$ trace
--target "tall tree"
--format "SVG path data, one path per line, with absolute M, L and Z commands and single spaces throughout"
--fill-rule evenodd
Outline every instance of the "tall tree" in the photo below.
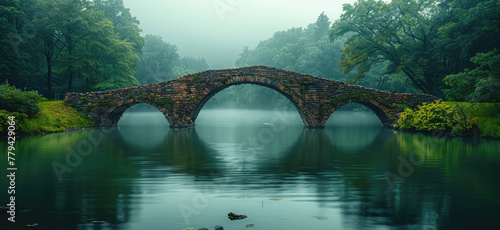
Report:
M 136 53 L 141 53 L 145 42 L 143 37 L 139 36 L 142 31 L 139 27 L 140 22 L 137 18 L 132 16 L 129 9 L 124 6 L 123 0 L 94 0 L 93 2 L 96 9 L 104 12 L 106 16 L 113 24 L 115 32 L 118 34 L 121 40 L 126 40 L 133 43 L 133 46 Z
M 439 28 L 439 37 L 438 44 L 442 52 L 438 53 L 443 60 L 450 73 L 457 73 L 462 71 L 467 68 L 474 68 L 474 63 L 470 61 L 478 53 L 485 53 L 496 49 L 500 49 L 500 1 L 496 0 L 455 0 L 449 4 L 449 19 L 444 25 Z
M 140 56 L 140 60 L 136 69 L 136 73 L 135 75 L 139 82 L 143 84 L 147 84 L 165 81 L 169 80 L 172 76 L 173 69 L 176 63 L 179 58 L 177 51 L 177 47 L 166 42 L 160 36 L 154 35 L 145 35 L 145 44 L 143 52 Z
M 37 27 L 36 34 L 37 46 L 40 53 L 42 53 L 45 59 L 46 67 L 46 82 L 47 90 L 46 97 L 52 98 L 52 85 L 53 67 L 56 63 L 59 58 L 64 47 L 62 44 L 63 34 L 58 31 L 55 27 L 56 21 L 61 19 L 56 17 L 59 15 L 54 14 L 54 1 L 39 1 L 38 2 L 35 8 L 37 11 L 37 16 L 33 20 L 33 25 Z
M 8 80 L 12 85 L 16 85 L 20 88 L 32 88 L 38 86 L 30 81 L 31 76 L 36 69 L 37 55 L 33 55 L 33 35 L 36 29 L 28 23 L 30 21 L 33 14 L 32 10 L 34 2 L 33 0 L 20 1 L 14 0 L 0 0 L 0 81 L 4 82 Z
M 439 72 L 441 63 L 434 56 L 436 51 L 433 42 L 437 37 L 437 30 L 440 25 L 432 19 L 438 12 L 437 1 L 433 0 L 392 0 L 389 4 L 383 1 L 367 0 L 359 0 L 352 5 L 348 4 L 343 5 L 344 12 L 339 20 L 335 22 L 330 32 L 330 39 L 334 40 L 348 34 L 353 34 L 347 41 L 346 46 L 343 50 L 345 57 L 340 63 L 346 74 L 357 69 L 358 75 L 351 82 L 355 82 L 363 77 L 374 64 L 388 62 L 386 73 L 392 73 L 403 72 L 411 81 L 413 85 L 425 93 L 430 93 L 436 95 L 441 95 L 440 88 L 443 74 Z

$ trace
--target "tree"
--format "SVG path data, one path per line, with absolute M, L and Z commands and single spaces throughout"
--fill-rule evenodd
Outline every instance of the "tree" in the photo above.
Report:
M 36 8 L 39 15 L 33 19 L 33 25 L 36 25 L 36 35 L 38 52 L 42 53 L 45 59 L 46 67 L 46 80 L 47 90 L 46 97 L 52 98 L 52 83 L 53 67 L 56 63 L 59 58 L 64 47 L 62 44 L 63 35 L 54 27 L 56 20 L 62 20 L 56 17 L 58 16 L 50 9 L 54 9 L 53 1 L 38 1 Z
M 147 84 L 160 82 L 169 80 L 172 76 L 173 69 L 179 57 L 176 46 L 163 41 L 162 37 L 155 35 L 146 35 L 144 41 L 145 39 L 145 44 L 143 52 L 140 56 L 140 60 L 137 67 L 135 76 L 141 84 Z
M 31 21 L 33 0 L 18 1 L 16 0 L 0 0 L 0 81 L 4 82 L 8 80 L 12 84 L 23 88 L 27 87 L 32 88 L 37 86 L 31 78 L 32 74 L 36 71 L 39 56 L 33 55 L 33 36 L 35 28 L 27 22 Z
M 480 102 L 500 102 L 500 55 L 496 49 L 487 53 L 478 53 L 475 57 L 471 59 L 471 62 L 475 64 L 477 67 L 471 70 L 467 69 L 457 74 L 449 75 L 443 80 L 451 89 L 444 90 L 449 99 L 456 100 L 468 100 Z
M 344 68 L 343 72 L 347 74 L 356 69 L 358 73 L 352 80 L 353 83 L 364 77 L 374 64 L 388 62 L 386 73 L 392 73 L 403 72 L 411 81 L 414 86 L 423 92 L 441 96 L 439 86 L 441 82 L 440 61 L 434 57 L 435 51 L 433 42 L 437 35 L 438 24 L 433 20 L 433 16 L 438 14 L 437 2 L 433 0 L 412 0 L 408 1 L 398 0 L 392 0 L 390 4 L 383 1 L 367 0 L 360 0 L 352 5 L 348 4 L 343 5 L 344 12 L 339 20 L 334 23 L 330 32 L 330 39 L 333 41 L 352 32 L 352 36 L 346 41 L 346 47 L 342 50 L 345 59 L 339 62 L 340 66 Z
M 173 74 L 172 78 L 180 77 L 185 75 L 187 74 L 204 71 L 204 70 L 208 70 L 210 67 L 207 61 L 203 58 L 195 58 L 191 57 L 187 56 L 189 57 L 183 57 L 179 59 L 176 63 L 174 68 L 173 69 Z
M 114 31 L 118 34 L 120 39 L 133 43 L 134 50 L 137 54 L 141 53 L 145 42 L 143 37 L 139 36 L 142 31 L 139 27 L 140 22 L 137 18 L 132 16 L 129 9 L 124 6 L 123 0 L 93 0 L 94 8 L 104 12 L 106 17 L 111 21 L 114 27 Z
M 328 35 L 328 33 L 330 26 L 331 23 L 329 19 L 325 14 L 323 11 L 322 14 L 318 16 L 316 23 L 314 25 L 314 30 L 316 38 L 316 40 L 318 40 L 322 38 L 326 35 Z

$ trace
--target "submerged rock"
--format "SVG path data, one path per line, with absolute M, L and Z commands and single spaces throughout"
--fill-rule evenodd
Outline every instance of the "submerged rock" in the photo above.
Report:
M 222 226 L 217 225 L 216 227 L 215 225 L 215 230 L 224 230 Z
M 247 216 L 245 215 L 239 215 L 232 212 L 231 211 L 228 215 L 228 218 L 231 220 L 239 220 L 247 218 Z

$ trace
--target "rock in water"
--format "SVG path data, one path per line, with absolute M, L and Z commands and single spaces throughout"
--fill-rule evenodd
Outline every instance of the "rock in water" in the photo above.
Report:
M 216 227 L 215 225 L 215 230 L 224 230 L 222 226 L 217 225 Z
M 239 220 L 247 218 L 247 216 L 245 215 L 239 215 L 232 212 L 231 211 L 228 215 L 228 218 L 231 220 Z

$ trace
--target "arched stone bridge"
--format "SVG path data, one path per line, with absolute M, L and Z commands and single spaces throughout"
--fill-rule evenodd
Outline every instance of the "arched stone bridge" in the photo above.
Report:
M 315 128 L 323 128 L 326 122 L 335 110 L 346 104 L 354 102 L 362 104 L 372 109 L 384 125 L 391 126 L 396 122 L 399 114 L 402 110 L 399 105 L 405 104 L 412 108 L 421 102 L 428 102 L 436 100 L 434 96 L 426 94 L 404 94 L 392 93 L 313 76 L 264 66 L 252 66 L 243 68 L 212 70 L 191 74 L 165 82 L 114 90 L 84 93 L 67 93 L 64 101 L 81 112 L 88 112 L 88 116 L 100 127 L 116 125 L 124 111 L 137 103 L 146 103 L 154 106 L 162 112 L 172 127 L 180 128 L 193 126 L 200 111 L 208 100 L 220 91 L 233 85 L 246 84 L 254 84 L 264 86 L 276 90 L 287 98 L 294 104 L 306 127 Z

